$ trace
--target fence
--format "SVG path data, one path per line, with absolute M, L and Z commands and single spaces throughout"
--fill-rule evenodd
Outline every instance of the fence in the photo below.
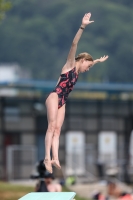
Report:
M 8 180 L 19 179 L 30 177 L 31 173 L 31 171 L 35 165 L 35 164 L 37 160 L 37 150 L 35 146 L 31 146 L 17 145 L 9 145 L 6 152 L 7 154 L 7 173 Z

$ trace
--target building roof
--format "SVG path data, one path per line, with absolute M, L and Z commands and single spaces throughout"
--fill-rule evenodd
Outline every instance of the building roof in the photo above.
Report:
M 101 92 L 99 91 L 106 92 L 126 92 L 133 92 L 133 84 L 115 83 L 90 83 L 80 82 L 78 83 L 77 83 L 74 89 L 76 91 L 94 91 Z M 39 90 L 43 92 L 48 92 L 52 91 L 55 86 L 57 82 L 55 81 L 49 81 L 31 80 L 21 80 L 17 81 L 12 81 L 14 82 L 8 81 L 4 82 L 0 82 L 0 88 L 15 88 L 33 90 Z

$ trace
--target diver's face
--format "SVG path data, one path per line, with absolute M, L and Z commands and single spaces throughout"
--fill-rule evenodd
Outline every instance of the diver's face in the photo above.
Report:
M 80 73 L 85 73 L 83 72 L 89 71 L 90 67 L 94 66 L 93 65 L 93 61 L 90 61 L 83 59 L 81 61 L 80 70 L 79 68 Z

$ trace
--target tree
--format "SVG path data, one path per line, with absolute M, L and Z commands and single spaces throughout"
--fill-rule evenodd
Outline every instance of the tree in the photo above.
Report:
M 6 0 L 0 0 L 0 20 L 2 20 L 4 18 L 5 12 L 9 10 L 11 7 L 11 2 Z
M 133 19 L 133 14 L 131 4 L 133 0 L 108 0 L 110 1 L 102 0 L 88 1 L 76 0 L 27 0 L 10 0 L 14 7 L 7 13 L 7 17 L 0 25 L 0 62 L 17 62 L 24 68 L 31 70 L 34 79 L 57 79 L 61 69 L 65 62 L 73 38 L 81 22 L 84 12 L 92 11 L 92 19 L 96 22 L 86 28 L 80 41 L 78 47 L 77 54 L 85 51 L 91 54 L 95 59 L 105 54 L 109 54 L 109 58 L 107 62 L 97 65 L 88 72 L 90 73 L 84 73 L 80 75 L 80 79 L 84 81 L 90 81 L 101 82 L 105 81 L 114 82 L 133 82 L 133 47 L 132 49 L 133 39 L 132 35 L 133 29 L 132 23 Z

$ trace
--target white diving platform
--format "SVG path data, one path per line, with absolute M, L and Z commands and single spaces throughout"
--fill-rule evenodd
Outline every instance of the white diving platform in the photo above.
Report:
M 75 192 L 32 192 L 28 194 L 17 200 L 73 200 L 76 194 Z

